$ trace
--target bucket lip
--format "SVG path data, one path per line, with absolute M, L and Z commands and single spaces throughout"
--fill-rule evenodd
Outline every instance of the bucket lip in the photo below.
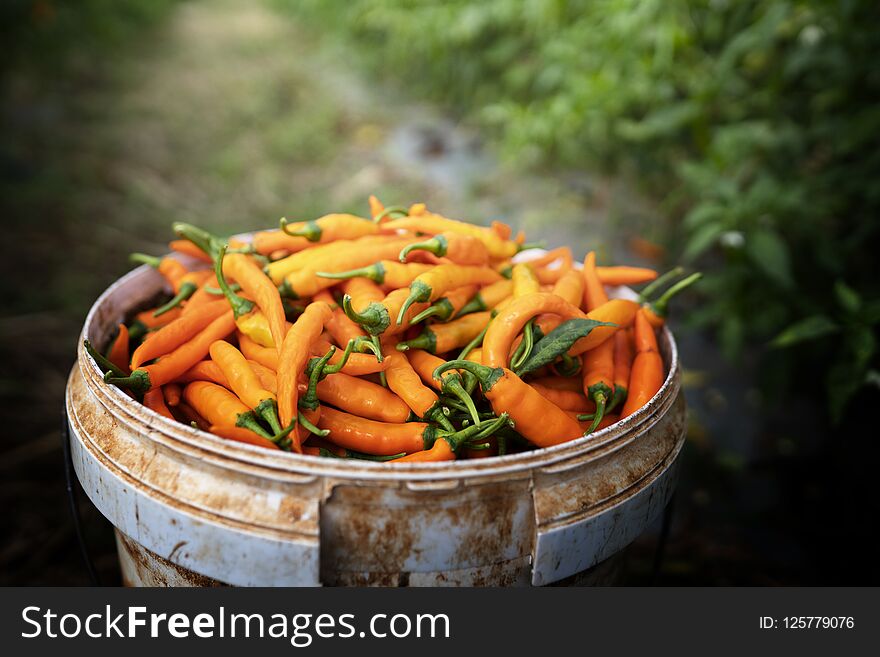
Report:
M 298 475 L 316 475 L 379 480 L 458 480 L 469 477 L 494 476 L 530 470 L 588 455 L 634 435 L 633 430 L 651 418 L 664 405 L 664 401 L 674 399 L 680 386 L 679 375 L 680 367 L 677 344 L 671 331 L 664 325 L 661 335 L 661 350 L 667 357 L 669 369 L 661 388 L 644 406 L 631 415 L 592 434 L 553 446 L 510 455 L 432 463 L 407 462 L 394 464 L 354 459 L 332 459 L 324 457 L 268 450 L 252 445 L 226 440 L 204 431 L 170 420 L 132 399 L 116 386 L 104 382 L 102 373 L 85 351 L 83 340 L 87 338 L 102 307 L 119 288 L 153 272 L 149 266 L 141 265 L 119 278 L 98 297 L 87 314 L 78 343 L 78 366 L 85 377 L 87 387 L 95 386 L 130 417 L 142 423 L 137 429 L 151 441 L 149 433 L 159 431 L 166 439 L 205 451 L 233 465 L 236 461 L 249 466 L 259 466 Z M 621 287 L 612 289 L 612 297 L 635 299 L 636 293 L 629 288 Z M 86 376 L 85 367 L 90 368 L 92 376 Z

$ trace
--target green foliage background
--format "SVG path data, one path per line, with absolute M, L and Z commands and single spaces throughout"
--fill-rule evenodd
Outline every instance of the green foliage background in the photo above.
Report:
M 824 376 L 832 418 L 840 419 L 847 401 L 866 383 L 878 384 L 876 326 L 880 320 L 880 295 L 874 269 L 878 244 L 880 200 L 880 4 L 873 2 L 714 0 L 345 0 L 277 0 L 287 10 L 359 46 L 367 69 L 493 130 L 502 153 L 529 166 L 596 167 L 629 175 L 663 203 L 663 233 L 672 258 L 707 270 L 700 309 L 692 315 L 693 324 L 714 328 L 723 351 L 735 358 L 748 343 L 790 348 L 766 353 L 764 389 L 781 391 L 797 381 L 819 391 Z

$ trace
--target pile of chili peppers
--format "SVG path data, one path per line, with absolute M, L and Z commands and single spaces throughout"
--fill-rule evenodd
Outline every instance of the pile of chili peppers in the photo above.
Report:
M 676 269 L 662 276 L 644 267 L 598 267 L 592 252 L 576 267 L 570 248 L 557 248 L 525 263 L 513 257 L 531 245 L 500 221 L 487 228 L 440 216 L 419 203 L 408 208 L 387 207 L 370 197 L 371 219 L 337 213 L 256 233 L 251 241 L 225 240 L 189 224 L 176 223 L 171 255 L 160 258 L 133 253 L 133 261 L 155 267 L 171 288 L 172 298 L 127 319 L 104 354 L 85 342 L 106 379 L 155 412 L 227 439 L 273 449 L 336 458 L 426 462 L 502 455 L 566 442 L 607 426 L 637 411 L 657 393 L 666 377 L 654 331 L 662 327 L 670 298 L 700 278 Z M 606 287 L 644 285 L 638 301 L 608 298 Z

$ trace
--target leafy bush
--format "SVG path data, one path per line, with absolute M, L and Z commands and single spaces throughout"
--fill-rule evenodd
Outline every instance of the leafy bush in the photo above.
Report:
M 484 0 L 478 3 L 461 0 L 303 0 L 281 3 L 304 18 L 360 44 L 367 66 L 404 84 L 408 91 L 434 100 L 495 130 L 502 151 L 530 164 L 597 166 L 633 175 L 664 203 L 667 241 L 672 255 L 706 269 L 704 300 L 693 322 L 714 328 L 724 351 L 734 357 L 745 343 L 765 344 L 777 335 L 776 346 L 793 346 L 790 356 L 771 356 L 774 386 L 780 381 L 779 368 L 785 365 L 788 383 L 804 380 L 798 373 L 805 368 L 815 386 L 817 371 L 826 371 L 832 416 L 840 417 L 846 401 L 864 383 L 878 381 L 875 329 L 880 319 L 880 296 L 874 271 L 880 204 L 880 39 L 880 6 L 875 2 L 715 0 Z

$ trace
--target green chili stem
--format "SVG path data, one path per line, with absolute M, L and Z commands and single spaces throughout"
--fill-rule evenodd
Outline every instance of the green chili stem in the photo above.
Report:
M 296 419 L 294 419 L 284 430 L 277 433 L 269 439 L 274 442 L 281 448 L 289 451 L 289 448 L 292 443 L 288 435 L 292 432 L 296 425 Z
M 127 373 L 107 359 L 106 357 L 96 350 L 88 339 L 84 339 L 83 343 L 87 352 L 96 362 L 102 372 L 111 373 L 116 377 L 123 378 L 128 377 Z
M 208 286 L 204 286 L 203 289 L 205 292 L 214 296 L 220 296 L 224 294 L 223 290 L 218 287 Z M 228 286 L 233 292 L 237 292 L 241 290 L 241 286 L 237 283 L 233 283 Z
M 151 386 L 149 375 L 145 370 L 139 369 L 132 372 L 131 375 L 122 377 L 112 376 L 113 372 L 109 371 L 104 375 L 104 381 L 108 383 L 129 389 L 137 393 L 142 394 L 150 390 Z
M 298 402 L 299 407 L 309 410 L 313 410 L 318 407 L 319 403 L 316 388 L 319 381 L 326 377 L 325 368 L 326 364 L 335 353 L 337 349 L 335 346 L 331 346 L 327 353 L 323 356 L 309 362 L 309 381 L 306 393 Z
M 222 263 L 226 253 L 228 245 L 224 243 L 218 250 L 214 268 L 216 278 L 221 289 L 232 307 L 236 321 L 240 317 L 254 310 L 255 306 L 254 303 L 241 297 L 234 293 L 227 282 L 222 270 Z
M 556 369 L 559 374 L 566 377 L 574 376 L 581 369 L 581 362 L 579 358 L 575 358 L 571 356 L 566 352 L 560 356 L 561 364 L 556 365 Z
M 523 332 L 523 338 L 514 353 L 510 363 L 512 369 L 516 371 L 528 357 L 531 353 L 534 346 L 534 333 L 533 335 L 534 320 L 529 320 L 525 326 Z
M 129 339 L 132 341 L 138 341 L 149 332 L 149 328 L 144 323 L 139 320 L 135 319 L 129 327 Z
M 202 229 L 187 223 L 181 222 L 173 222 L 172 229 L 176 235 L 192 242 L 207 254 L 214 258 L 219 248 L 223 243 L 223 240 L 208 232 Z
M 421 349 L 433 354 L 436 350 L 436 336 L 430 328 L 426 328 L 423 332 L 410 340 L 400 342 L 396 344 L 396 349 L 400 351 L 406 351 L 410 349 Z
M 313 424 L 300 412 L 298 415 L 298 420 L 301 426 L 302 426 L 311 433 L 318 436 L 323 437 L 327 436 L 330 432 L 329 430 L 322 430 L 318 428 Z
M 429 410 L 426 415 L 426 419 L 433 420 L 443 428 L 448 431 L 454 431 L 454 427 L 448 419 L 439 405 L 435 405 L 435 407 Z
M 320 226 L 313 220 L 305 222 L 303 228 L 294 230 L 289 227 L 289 221 L 285 218 L 280 218 L 280 228 L 285 234 L 296 237 L 304 237 L 307 241 L 314 242 L 320 241 L 323 232 Z
M 198 288 L 198 286 L 194 283 L 187 281 L 182 284 L 179 289 L 177 294 L 165 304 L 156 309 L 153 314 L 153 317 L 158 317 L 179 306 L 184 301 L 191 297 Z
M 410 284 L 410 294 L 404 302 L 401 308 L 396 321 L 397 325 L 402 324 L 407 311 L 413 303 L 431 301 L 432 288 L 417 279 Z
M 328 278 L 338 280 L 344 280 L 359 277 L 366 278 L 380 285 L 384 283 L 386 272 L 384 266 L 380 261 L 371 265 L 341 272 L 333 272 L 317 271 L 316 275 L 323 278 Z
M 600 392 L 592 396 L 596 404 L 596 410 L 592 424 L 585 433 L 588 434 L 592 433 L 596 428 L 604 417 L 607 398 L 605 394 Z
M 267 439 L 271 440 L 272 436 L 260 425 L 254 412 L 252 410 L 247 412 L 238 414 L 235 425 L 249 430 Z
M 639 302 L 647 302 L 655 292 L 660 288 L 665 285 L 673 279 L 681 276 L 684 272 L 684 268 L 680 266 L 677 266 L 663 274 L 643 288 L 639 293 Z
M 452 369 L 457 369 L 472 373 L 478 380 L 485 390 L 491 386 L 503 373 L 502 368 L 492 368 L 484 365 L 461 359 L 450 361 L 437 367 L 433 373 L 433 377 L 439 381 L 444 381 L 441 377 L 442 374 Z
M 450 393 L 459 399 L 464 405 L 476 425 L 481 424 L 481 419 L 472 398 L 462 386 L 460 377 L 453 375 L 449 375 L 443 379 L 443 390 Z
M 619 406 L 621 406 L 625 403 L 627 396 L 627 389 L 622 386 L 615 386 L 611 401 L 606 409 L 606 415 Z
M 459 311 L 455 317 L 459 317 L 476 312 L 481 312 L 487 310 L 487 305 L 478 291 L 475 296 L 464 305 Z
M 403 216 L 408 216 L 409 212 L 408 208 L 401 206 L 388 206 L 383 209 L 377 216 L 373 218 L 373 223 L 378 223 L 384 218 L 392 213 L 400 214 Z
M 655 313 L 661 317 L 665 317 L 667 313 L 667 307 L 670 300 L 677 294 L 695 283 L 702 278 L 703 274 L 698 271 L 672 286 L 655 302 L 651 304 L 651 308 Z
M 447 253 L 448 245 L 448 240 L 442 235 L 437 235 L 428 240 L 408 245 L 402 249 L 399 255 L 399 261 L 405 263 L 410 252 L 414 250 L 422 250 L 427 251 L 441 257 Z
M 280 434 L 282 431 L 278 417 L 276 400 L 269 398 L 263 400 L 253 409 L 257 416 L 264 420 L 269 426 L 274 434 Z
M 382 333 L 390 323 L 387 311 L 382 305 L 374 302 L 369 304 L 362 312 L 358 312 L 353 309 L 350 295 L 345 294 L 342 300 L 342 308 L 346 315 L 353 321 L 358 324 L 371 335 L 376 335 Z
M 129 259 L 132 263 L 141 264 L 145 264 L 155 269 L 159 267 L 161 262 L 161 258 L 141 253 L 132 253 L 129 255 Z

